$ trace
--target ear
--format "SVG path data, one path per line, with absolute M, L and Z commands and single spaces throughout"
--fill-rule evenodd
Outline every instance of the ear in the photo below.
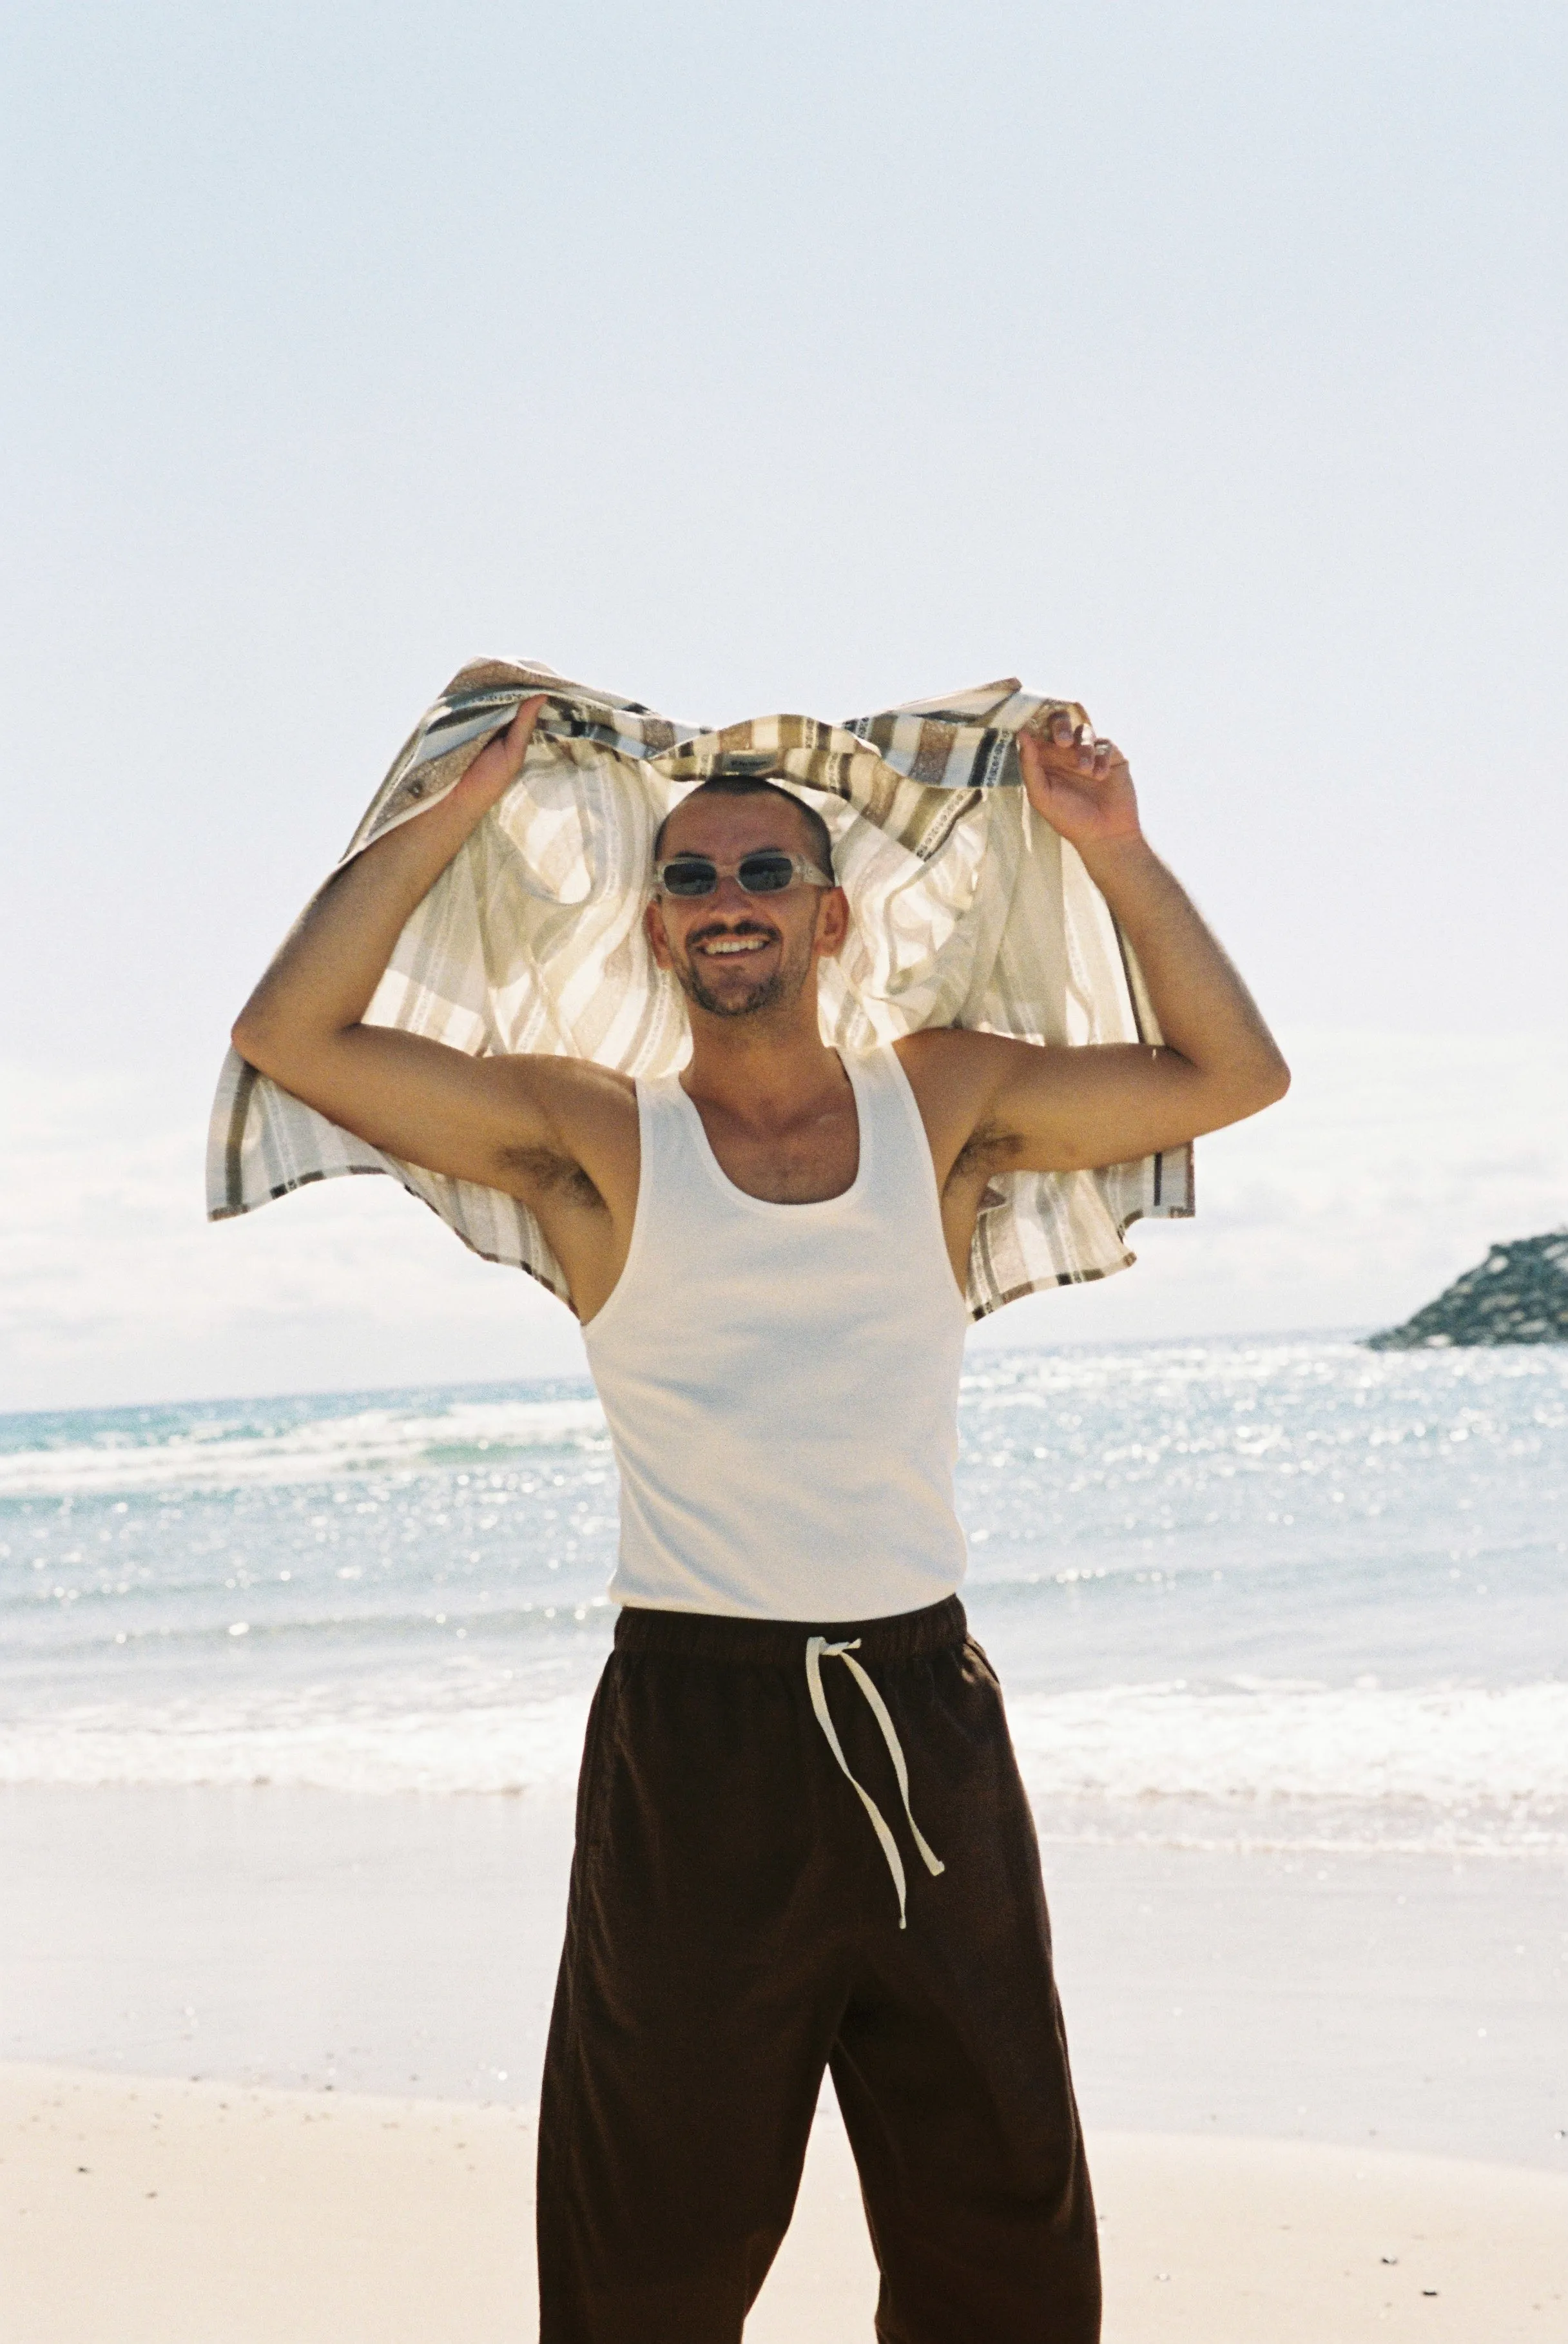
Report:
M 643 925 L 656 965 L 663 970 L 668 970 L 673 965 L 663 922 L 660 899 L 655 896 L 648 903 L 643 914 Z
M 846 938 L 850 923 L 850 913 L 846 895 L 842 888 L 835 886 L 819 894 L 816 927 L 814 942 L 814 955 L 819 958 L 838 956 Z

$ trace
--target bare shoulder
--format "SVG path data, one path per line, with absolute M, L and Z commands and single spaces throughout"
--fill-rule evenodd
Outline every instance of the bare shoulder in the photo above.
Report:
M 545 1108 L 567 1118 L 635 1116 L 635 1082 L 632 1076 L 592 1061 L 565 1055 L 531 1054 L 506 1057 L 501 1063 L 519 1089 Z
M 893 1046 L 925 1112 L 961 1114 L 978 1107 L 1001 1082 L 1005 1082 L 1017 1054 L 1032 1046 L 1006 1036 L 950 1026 L 926 1028 L 897 1040 Z
M 892 1046 L 912 1082 L 918 1079 L 937 1082 L 983 1078 L 983 1071 L 996 1066 L 1006 1054 L 1019 1046 L 1007 1037 L 956 1026 L 925 1027 L 895 1040 Z
M 955 1027 L 931 1027 L 899 1039 L 893 1046 L 911 1086 L 926 1130 L 940 1187 L 954 1177 L 993 1169 L 991 1143 L 996 1096 L 1005 1080 L 1013 1052 L 1026 1046 L 1006 1037 Z

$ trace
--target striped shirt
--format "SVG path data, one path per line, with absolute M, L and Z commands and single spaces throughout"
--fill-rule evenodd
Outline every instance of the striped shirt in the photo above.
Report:
M 441 798 L 525 696 L 548 692 L 521 773 L 423 898 L 403 930 L 366 1017 L 477 1054 L 576 1055 L 644 1077 L 675 1071 L 691 1049 L 683 996 L 654 963 L 642 929 L 657 825 L 690 786 L 716 773 L 746 772 L 796 792 L 825 819 L 854 918 L 843 955 L 819 965 L 824 1039 L 854 1052 L 930 1026 L 955 1026 L 1062 1046 L 1159 1041 L 1159 1034 L 1135 958 L 1075 851 L 1032 812 L 1022 786 L 1016 736 L 1060 711 L 1087 722 L 1081 707 L 1024 692 L 1013 679 L 835 725 L 800 715 L 766 716 L 716 731 L 677 725 L 635 702 L 568 681 L 541 666 L 485 660 L 464 667 L 410 735 L 356 831 L 343 861 Z M 565 1280 L 533 1215 L 514 1197 L 402 1162 L 348 1133 L 229 1053 L 209 1126 L 208 1217 L 228 1218 L 316 1180 L 355 1172 L 390 1174 L 485 1258 L 525 1269 L 566 1300 Z M 1102 1278 L 1131 1264 L 1124 1231 L 1138 1217 L 1186 1217 L 1194 1209 L 1190 1148 L 1087 1171 L 1007 1173 L 990 1181 L 976 1221 L 966 1297 L 974 1318 L 1042 1288 Z

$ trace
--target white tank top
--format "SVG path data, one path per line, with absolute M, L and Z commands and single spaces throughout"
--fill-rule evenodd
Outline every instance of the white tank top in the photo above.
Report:
M 884 1617 L 944 1601 L 960 1584 L 966 1551 L 954 1506 L 957 1393 L 967 1318 L 945 1246 L 930 1147 L 909 1083 L 891 1047 L 845 1059 L 859 1117 L 859 1165 L 853 1186 L 833 1199 L 785 1206 L 747 1196 L 719 1167 L 697 1110 L 674 1076 L 637 1083 L 642 1159 L 630 1253 L 614 1291 L 582 1331 L 621 1472 L 621 1543 L 610 1594 L 627 1606 L 823 1623 Z

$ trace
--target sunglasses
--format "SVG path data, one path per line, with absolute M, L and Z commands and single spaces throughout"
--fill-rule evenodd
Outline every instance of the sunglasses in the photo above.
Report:
M 738 864 L 721 866 L 709 857 L 692 854 L 679 854 L 654 868 L 655 885 L 662 894 L 683 898 L 703 897 L 714 893 L 722 876 L 734 876 L 744 893 L 755 895 L 784 892 L 797 881 L 814 886 L 833 887 L 836 881 L 814 864 L 782 850 L 761 850 L 744 856 Z

